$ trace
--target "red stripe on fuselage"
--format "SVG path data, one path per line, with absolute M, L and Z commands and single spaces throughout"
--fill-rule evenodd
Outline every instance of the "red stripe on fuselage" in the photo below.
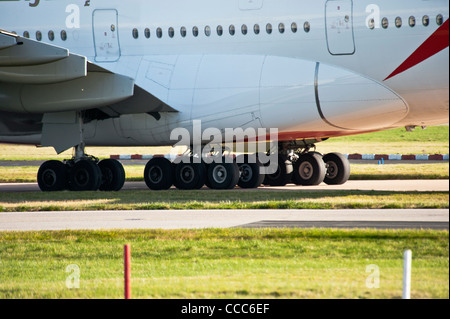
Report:
M 449 18 L 447 21 L 426 40 L 408 59 L 404 62 L 390 75 L 383 81 L 385 81 L 415 66 L 436 54 L 448 47 L 449 47 Z

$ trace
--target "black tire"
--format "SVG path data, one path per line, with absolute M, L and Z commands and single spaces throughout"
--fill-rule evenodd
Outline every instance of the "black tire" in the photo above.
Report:
M 158 191 L 161 190 L 167 190 L 171 188 L 174 183 L 174 168 L 172 163 L 168 159 L 164 158 L 154 158 L 146 164 L 144 174 L 144 178 L 145 182 L 149 189 Z
M 40 189 L 45 192 L 53 192 L 65 190 L 67 185 L 67 166 L 59 161 L 47 161 L 40 166 L 37 177 L 38 184 Z
M 186 190 L 190 190 L 201 189 L 205 185 L 206 179 L 206 169 L 204 163 L 181 163 L 176 165 L 175 172 L 175 186 L 179 189 Z
M 349 180 L 351 172 L 350 163 L 346 157 L 342 154 L 338 153 L 331 153 L 324 156 L 323 159 L 326 165 L 327 169 L 326 178 L 325 176 L 324 182 L 329 185 L 340 185 L 344 184 Z
M 79 160 L 69 171 L 69 189 L 73 191 L 94 191 L 98 190 L 102 182 L 102 174 L 100 169 L 98 165 L 94 161 L 88 160 Z
M 125 171 L 122 164 L 118 161 L 113 159 L 108 159 L 100 161 L 98 165 L 101 171 L 102 175 L 102 182 L 98 190 L 105 191 L 120 191 L 124 185 L 125 181 Z
M 237 161 L 239 168 L 240 173 L 240 177 L 238 182 L 238 186 L 245 189 L 250 189 L 257 188 L 264 182 L 265 175 L 261 173 L 261 169 L 262 165 L 259 161 L 256 156 L 245 155 L 238 157 Z
M 292 180 L 293 167 L 292 163 L 287 157 L 283 155 L 279 155 L 278 160 L 277 169 L 275 173 L 265 175 L 264 184 L 272 186 L 285 186 Z
M 299 185 L 308 186 L 312 186 L 321 184 L 324 180 L 326 173 L 326 167 L 324 162 L 322 156 L 316 153 L 308 153 L 300 156 L 296 162 L 294 166 L 294 171 L 293 180 L 295 184 Z
M 220 190 L 232 189 L 235 188 L 239 180 L 240 175 L 239 170 L 239 166 L 235 162 L 231 163 L 226 163 L 224 157 L 221 163 L 213 163 L 209 165 L 207 175 L 208 183 L 211 189 Z

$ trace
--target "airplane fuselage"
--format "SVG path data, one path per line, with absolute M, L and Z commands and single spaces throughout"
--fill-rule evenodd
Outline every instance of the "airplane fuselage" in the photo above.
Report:
M 169 134 L 176 127 L 191 127 L 193 120 L 201 119 L 206 127 L 275 127 L 279 129 L 281 139 L 324 138 L 412 125 L 426 126 L 448 122 L 449 106 L 448 2 L 444 1 L 403 0 L 399 1 L 339 0 L 328 1 L 268 0 L 226 2 L 205 0 L 178 1 L 169 4 L 152 1 L 37 1 L 0 1 L 0 28 L 39 41 L 66 48 L 109 71 L 132 78 L 137 85 L 178 111 L 156 117 L 146 114 L 127 114 L 101 121 L 92 121 L 86 125 L 86 142 L 95 145 L 170 145 Z M 39 143 L 39 134 L 32 138 L 23 137 L 23 141 Z M 439 48 L 443 38 L 447 37 L 447 45 Z M 12 136 L 8 141 L 21 141 Z

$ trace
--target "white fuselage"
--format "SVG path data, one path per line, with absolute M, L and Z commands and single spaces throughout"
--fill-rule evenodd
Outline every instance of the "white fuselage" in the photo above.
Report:
M 146 114 L 131 114 L 86 125 L 86 142 L 97 145 L 165 145 L 170 143 L 169 136 L 172 128 L 192 126 L 192 120 L 201 119 L 206 127 L 278 127 L 282 139 L 313 138 L 318 139 L 412 125 L 425 126 L 449 122 L 449 45 L 427 58 L 414 58 L 407 69 L 387 79 L 398 68 L 439 29 L 448 35 L 449 4 L 444 0 L 352 0 L 317 1 L 295 0 L 243 0 L 237 1 L 197 0 L 164 2 L 135 0 L 119 1 L 94 0 L 88 1 L 37 1 L 33 4 L 28 1 L 0 1 L 0 28 L 22 35 L 27 32 L 33 40 L 40 31 L 42 42 L 66 48 L 109 71 L 133 78 L 136 84 L 180 112 L 163 114 L 160 120 Z M 401 27 L 396 26 L 397 16 L 403 21 Z

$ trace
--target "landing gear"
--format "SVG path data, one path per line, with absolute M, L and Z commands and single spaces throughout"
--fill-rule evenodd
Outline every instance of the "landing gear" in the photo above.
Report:
M 48 161 L 42 164 L 38 172 L 37 178 L 38 184 L 41 190 L 45 192 L 50 192 L 61 191 L 65 189 L 67 184 L 68 169 L 66 165 L 61 162 L 57 161 Z
M 305 154 L 301 154 L 295 163 L 294 167 L 293 182 L 298 185 L 309 186 L 319 185 L 324 181 L 325 177 L 327 171 L 326 166 L 322 158 L 319 154 L 315 153 L 307 153 Z
M 279 143 L 278 148 L 279 155 L 278 162 L 278 169 L 274 174 L 266 175 L 264 182 L 265 185 L 276 186 L 284 186 L 292 181 L 294 184 L 305 186 L 314 186 L 319 185 L 323 182 L 329 185 L 340 185 L 346 183 L 350 176 L 350 164 L 347 158 L 343 155 L 339 153 L 331 153 L 324 156 L 317 152 L 311 150 L 315 144 L 304 141 L 287 143 Z
M 225 158 L 223 158 L 222 163 L 213 163 L 209 165 L 208 170 L 207 176 L 209 185 L 210 188 L 218 190 L 233 189 L 237 184 L 239 180 L 240 176 L 239 166 L 234 161 L 231 163 L 226 163 Z
M 206 179 L 206 168 L 204 163 L 192 163 L 189 162 L 185 163 L 181 163 L 176 165 L 175 170 L 175 185 L 178 189 L 187 190 L 192 190 L 201 189 L 205 185 Z
M 45 192 L 50 192 L 66 190 L 75 191 L 119 191 L 123 186 L 125 182 L 125 172 L 121 163 L 115 160 L 110 159 L 101 161 L 93 157 L 85 155 L 83 145 L 78 145 L 75 149 L 75 156 L 71 159 L 63 162 L 55 161 L 50 161 L 43 163 L 39 170 L 37 178 L 40 189 Z
M 262 164 L 259 160 L 256 155 L 244 155 L 237 158 L 237 161 L 240 173 L 240 177 L 238 182 L 238 186 L 245 189 L 250 189 L 257 188 L 264 182 L 265 175 L 261 173 Z
M 284 186 L 288 184 L 292 179 L 293 167 L 292 161 L 290 159 L 287 155 L 280 154 L 278 157 L 277 169 L 275 173 L 266 176 L 264 182 L 265 185 L 274 186 Z
M 343 155 L 339 153 L 331 153 L 324 156 L 323 160 L 327 167 L 327 171 L 324 180 L 325 183 L 329 185 L 341 185 L 346 183 L 349 179 L 351 170 L 350 168 L 350 164 L 347 158 Z
M 167 190 L 173 185 L 174 181 L 174 171 L 172 163 L 168 160 L 164 158 L 154 158 L 148 162 L 145 168 L 144 175 L 144 179 L 147 186 L 152 190 Z

